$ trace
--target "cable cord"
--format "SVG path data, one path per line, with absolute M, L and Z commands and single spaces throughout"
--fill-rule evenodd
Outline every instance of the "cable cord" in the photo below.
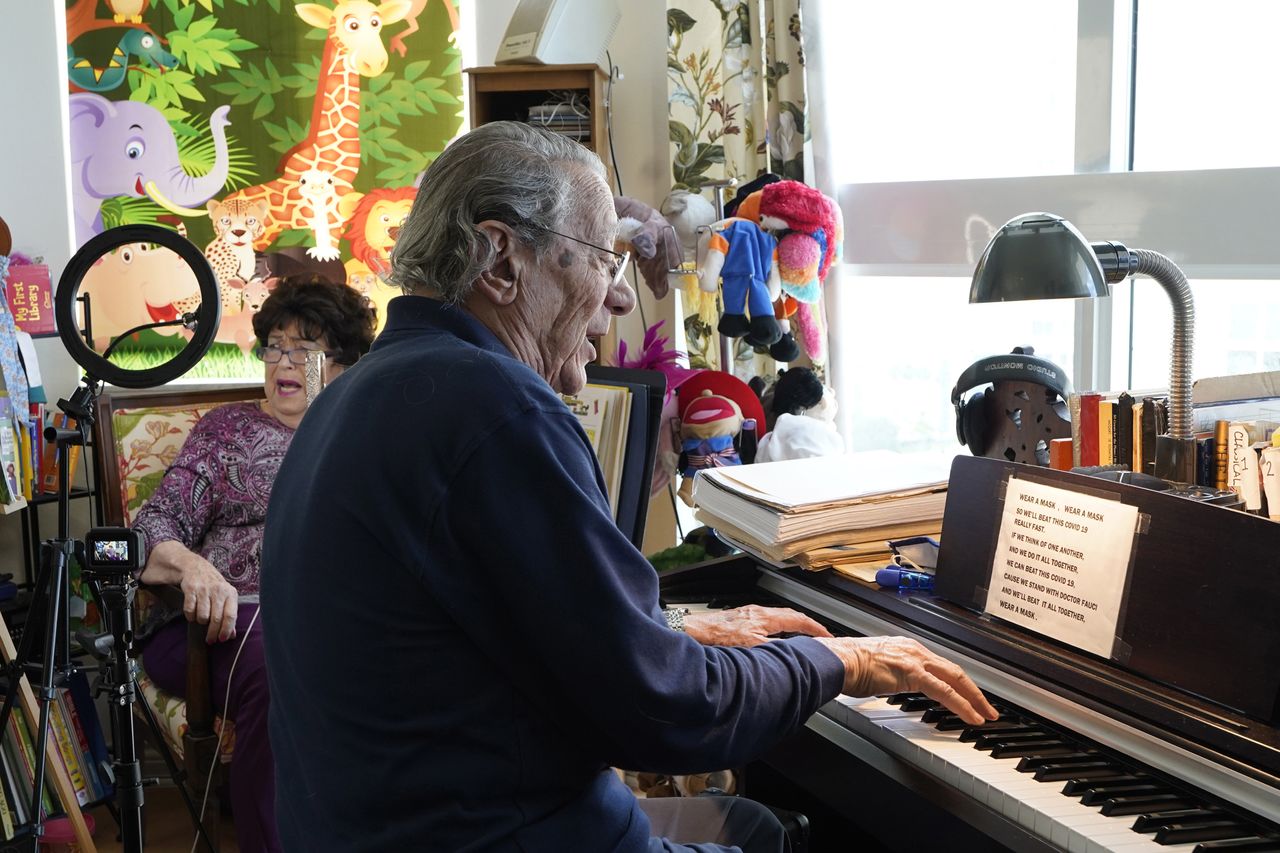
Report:
M 233 677 L 240 655 L 255 624 L 261 611 L 260 604 L 250 621 L 234 657 L 228 674 L 227 687 L 222 708 L 223 724 L 219 730 L 219 735 L 213 758 L 215 765 L 221 761 L 221 747 L 226 729 L 226 717 Z M 209 795 L 214 775 L 214 767 L 211 767 L 206 782 L 206 788 L 201 800 L 199 819 L 202 826 L 203 824 Z M 191 849 L 191 853 L 195 853 L 199 840 L 199 834 L 197 830 Z
M 606 49 L 606 59 L 609 65 L 609 78 L 606 91 L 606 101 L 605 105 L 607 142 L 619 196 L 625 196 L 623 189 L 621 175 L 614 145 L 612 129 L 612 88 L 614 80 L 619 74 L 619 69 L 613 64 L 610 53 Z

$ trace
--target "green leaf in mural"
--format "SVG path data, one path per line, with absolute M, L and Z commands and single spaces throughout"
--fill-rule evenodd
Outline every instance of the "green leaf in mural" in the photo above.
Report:
M 170 49 L 186 67 L 200 75 L 206 74 L 215 75 L 223 68 L 239 68 L 241 63 L 236 53 L 257 49 L 257 45 L 251 41 L 241 38 L 237 30 L 215 26 L 217 21 L 212 15 L 193 22 L 187 27 L 179 26 L 168 34 Z M 189 6 L 183 11 L 194 10 L 195 6 Z
M 667 9 L 667 23 L 668 33 L 674 35 L 682 35 L 687 32 L 695 26 L 697 21 L 681 9 Z
M 123 225 L 142 224 L 157 224 L 159 217 L 167 215 L 165 210 L 149 198 L 135 198 L 123 196 L 106 199 L 101 206 L 104 229 Z
M 188 5 L 173 12 L 173 19 L 175 30 L 185 30 L 190 24 L 193 18 L 197 8 L 193 5 Z M 170 39 L 172 39 L 172 33 L 170 33 Z
M 136 491 L 133 497 L 129 499 L 129 510 L 135 510 L 149 500 L 158 488 L 166 472 L 161 470 L 141 476 L 135 481 Z
M 725 163 L 724 145 L 699 142 L 692 150 L 682 149 L 673 162 L 673 175 L 677 183 L 691 187 L 698 187 L 708 182 L 705 174 L 712 165 Z

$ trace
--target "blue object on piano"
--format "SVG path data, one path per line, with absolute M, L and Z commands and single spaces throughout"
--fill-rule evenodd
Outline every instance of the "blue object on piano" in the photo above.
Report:
M 933 588 L 934 578 L 932 574 L 907 570 L 895 565 L 891 565 L 877 571 L 876 581 L 880 586 L 901 589 L 929 590 Z

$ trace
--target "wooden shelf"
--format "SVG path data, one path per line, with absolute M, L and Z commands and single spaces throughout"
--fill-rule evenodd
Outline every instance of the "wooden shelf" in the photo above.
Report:
M 529 107 L 545 103 L 554 91 L 571 91 L 581 94 L 590 113 L 591 137 L 580 141 L 608 164 L 608 149 L 606 115 L 606 89 L 609 79 L 607 72 L 596 64 L 574 64 L 570 65 L 509 65 L 476 67 L 464 70 L 469 77 L 471 128 L 495 121 L 504 120 L 527 121 Z

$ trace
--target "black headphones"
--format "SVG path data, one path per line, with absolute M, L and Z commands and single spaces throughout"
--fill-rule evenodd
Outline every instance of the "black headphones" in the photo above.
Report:
M 956 413 L 957 439 L 975 455 L 1001 457 L 1012 461 L 1048 465 L 1047 443 L 1052 438 L 1071 437 L 1071 426 L 1066 402 L 1071 386 L 1063 370 L 1053 363 L 1034 356 L 1032 347 L 1016 347 L 1012 354 L 987 357 L 976 361 L 962 372 L 951 394 L 951 401 Z M 963 401 L 961 396 L 976 387 L 999 382 L 1018 382 L 1041 386 L 1044 394 L 1029 393 L 1025 388 L 1015 387 L 976 392 Z M 988 409 L 1003 409 L 1004 417 L 998 417 L 993 425 Z

